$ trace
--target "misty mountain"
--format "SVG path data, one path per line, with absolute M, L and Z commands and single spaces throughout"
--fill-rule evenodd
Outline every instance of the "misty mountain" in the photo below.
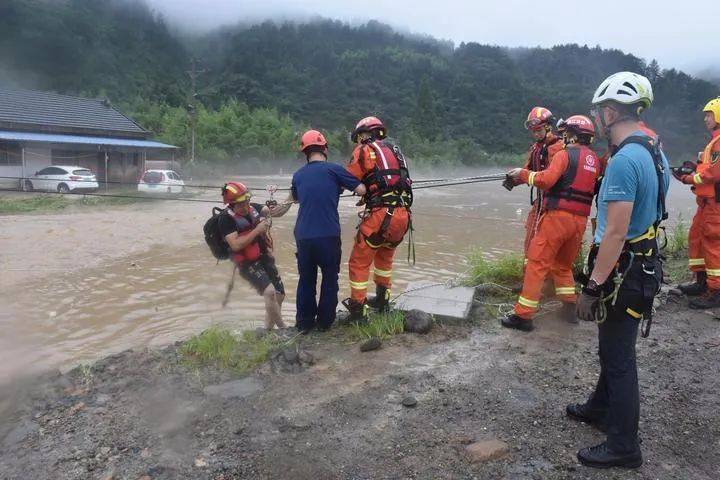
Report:
M 176 38 L 167 25 L 140 0 L 4 0 L 0 8 L 0 82 L 61 92 L 105 96 L 136 109 L 141 120 L 166 138 L 184 145 L 186 123 L 183 112 L 189 97 L 188 69 L 193 56 L 205 72 L 198 77 L 198 98 L 209 120 L 213 112 L 242 112 L 238 119 L 254 115 L 249 109 L 275 109 L 260 116 L 275 115 L 275 123 L 284 124 L 281 116 L 287 113 L 299 128 L 307 125 L 330 130 L 336 139 L 352 128 L 358 119 L 371 113 L 383 117 L 395 138 L 435 158 L 451 157 L 467 163 L 477 162 L 478 152 L 520 152 L 530 143 L 522 124 L 529 109 L 536 104 L 549 106 L 559 118 L 588 111 L 593 90 L 607 75 L 623 69 L 646 74 L 654 83 L 657 104 L 647 114 L 647 122 L 660 133 L 669 152 L 676 155 L 697 151 L 705 139 L 699 108 L 718 93 L 718 86 L 672 69 L 668 70 L 621 51 L 567 44 L 549 49 L 513 49 L 469 43 L 459 44 L 402 34 L 377 21 L 354 27 L 338 21 L 320 20 L 300 24 L 268 22 L 220 29 L 201 37 Z M 232 121 L 213 120 L 219 143 L 211 147 L 231 153 L 238 147 L 222 144 L 224 138 L 233 137 Z

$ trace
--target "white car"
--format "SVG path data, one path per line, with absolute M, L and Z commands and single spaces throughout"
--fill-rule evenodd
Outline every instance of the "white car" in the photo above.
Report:
M 86 191 L 91 192 L 100 188 L 95 175 L 91 170 L 78 166 L 65 166 L 55 165 L 44 168 L 25 180 L 25 189 L 29 191 L 37 190 L 42 191 L 56 191 L 62 193 L 66 193 L 80 191 Z
M 138 191 L 145 193 L 183 193 L 185 183 L 177 172 L 170 170 L 146 170 L 138 183 Z

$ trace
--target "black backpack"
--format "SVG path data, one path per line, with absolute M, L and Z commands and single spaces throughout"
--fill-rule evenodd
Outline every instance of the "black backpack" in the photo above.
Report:
M 227 214 L 225 210 L 215 206 L 212 210 L 212 217 L 207 220 L 203 228 L 205 240 L 213 255 L 218 260 L 224 260 L 229 258 L 229 246 L 220 233 L 219 226 L 219 220 L 221 216 Z

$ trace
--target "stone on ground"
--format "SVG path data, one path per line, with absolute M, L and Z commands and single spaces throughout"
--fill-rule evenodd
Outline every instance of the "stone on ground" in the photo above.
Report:
M 409 284 L 404 293 L 398 297 L 395 303 L 395 308 L 402 311 L 409 311 L 415 309 L 439 316 L 466 320 L 470 313 L 476 289 L 468 287 L 448 287 L 444 285 L 438 285 L 428 282 L 414 282 Z
M 407 332 L 423 334 L 427 333 L 432 329 L 433 323 L 433 317 L 429 313 L 418 310 L 412 310 L 406 313 L 404 321 L 404 330 Z
M 382 344 L 381 340 L 376 337 L 372 337 L 360 345 L 360 352 L 366 352 L 376 350 L 380 348 Z
M 509 451 L 509 447 L 506 443 L 496 439 L 486 440 L 470 444 L 465 449 L 466 454 L 471 463 L 478 463 L 498 459 L 504 457 Z

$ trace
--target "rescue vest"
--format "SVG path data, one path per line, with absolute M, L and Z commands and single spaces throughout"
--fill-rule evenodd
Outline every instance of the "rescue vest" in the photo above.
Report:
M 711 140 L 702 153 L 699 160 L 694 178 L 700 178 L 700 175 L 709 170 L 719 159 L 720 153 L 715 152 L 715 157 L 713 160 L 713 150 L 715 146 L 720 140 L 720 133 Z M 693 192 L 699 197 L 720 200 L 720 182 L 716 183 L 702 183 L 694 185 Z
M 237 252 L 232 252 L 232 258 L 237 264 L 251 263 L 258 260 L 266 248 L 266 242 L 265 238 L 259 236 L 251 243 L 243 249 Z M 250 233 L 258 224 L 262 218 L 259 211 L 252 205 L 249 206 L 250 211 L 248 215 L 242 216 L 234 214 L 231 210 L 227 210 L 227 214 L 235 221 L 238 229 L 238 233 L 241 237 Z
M 555 137 L 549 142 L 542 141 L 534 143 L 531 147 L 528 168 L 528 170 L 538 172 L 546 169 L 551 159 L 549 153 L 550 147 L 555 145 L 560 140 L 556 137 Z
M 572 145 L 566 147 L 568 159 L 567 169 L 553 187 L 546 192 L 544 206 L 545 210 L 561 210 L 586 217 L 590 215 L 597 180 L 599 172 L 599 162 L 595 153 L 588 146 Z
M 363 150 L 369 157 L 374 166 L 362 179 L 363 184 L 367 187 L 367 193 L 364 198 L 365 203 L 368 208 L 389 207 L 404 207 L 409 208 L 412 204 L 412 181 L 409 176 L 408 164 L 398 146 L 376 140 L 365 144 L 368 148 Z

